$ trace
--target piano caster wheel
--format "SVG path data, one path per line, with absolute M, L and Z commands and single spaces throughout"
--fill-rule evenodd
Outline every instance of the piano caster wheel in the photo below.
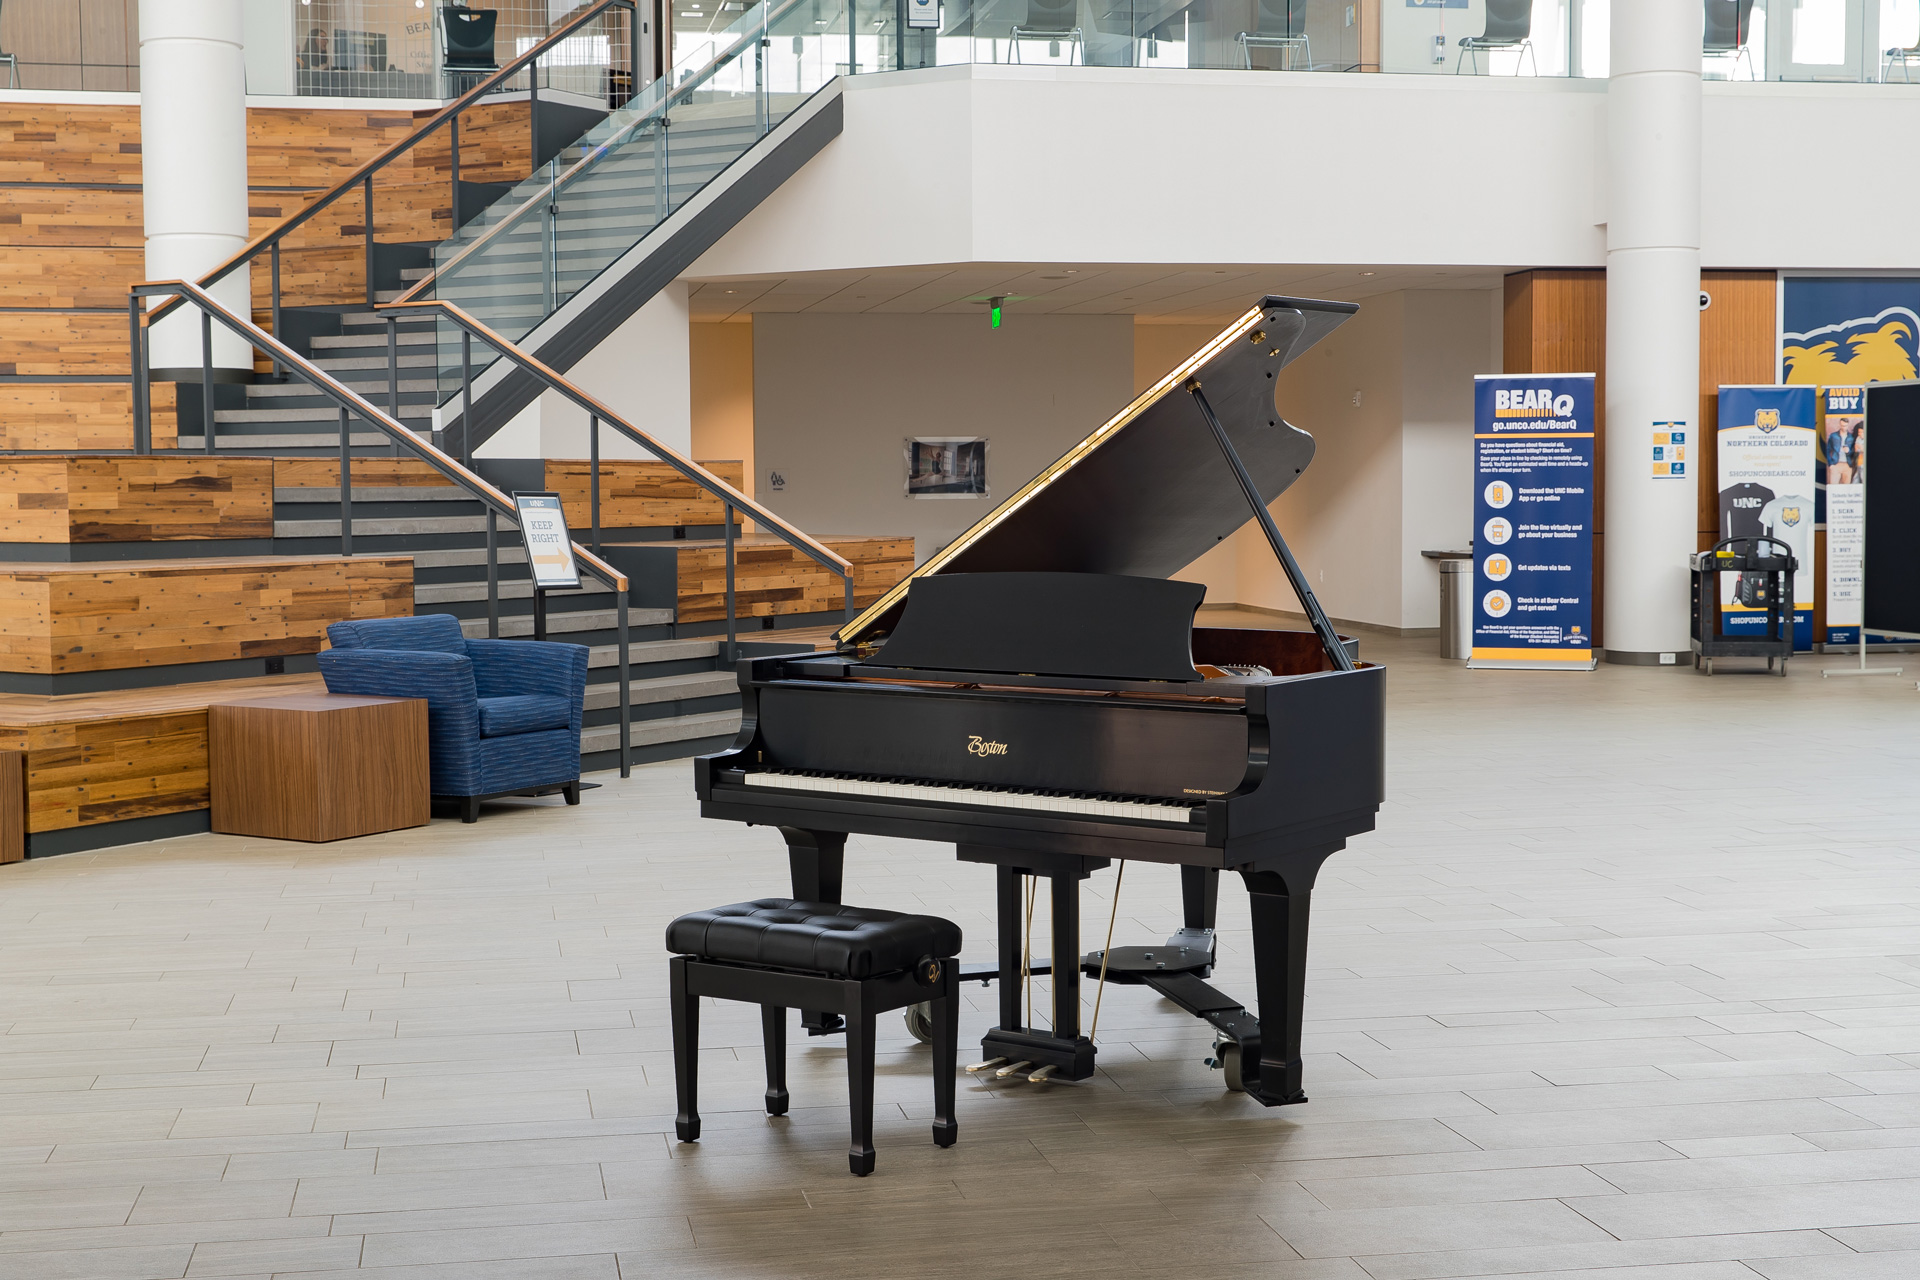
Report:
M 1215 1057 L 1206 1059 L 1207 1065 L 1224 1071 L 1226 1088 L 1231 1092 L 1245 1093 L 1241 1069 L 1241 1046 L 1233 1041 L 1217 1041 L 1214 1048 Z
M 923 1044 L 931 1044 L 933 1037 L 931 1003 L 920 1003 L 906 1007 L 904 1011 L 904 1019 L 907 1031 L 917 1041 Z

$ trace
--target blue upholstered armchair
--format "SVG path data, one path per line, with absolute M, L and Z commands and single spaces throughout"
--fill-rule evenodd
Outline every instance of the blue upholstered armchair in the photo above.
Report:
M 466 639 L 457 620 L 447 614 L 333 623 L 327 629 L 332 648 L 318 656 L 329 692 L 426 699 L 428 703 L 431 792 L 436 799 L 459 798 L 463 822 L 477 821 L 479 801 L 516 793 L 563 791 L 568 804 L 579 804 L 580 746 L 588 649 L 578 645 L 546 642 Z

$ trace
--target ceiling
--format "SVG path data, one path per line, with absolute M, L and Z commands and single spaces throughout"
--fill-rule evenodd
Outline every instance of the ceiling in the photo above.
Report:
M 1505 269 L 1482 267 L 1334 266 L 1093 265 L 969 264 L 692 280 L 691 319 L 700 322 L 746 320 L 754 313 L 977 314 L 991 296 L 1004 296 L 1006 314 L 1130 314 L 1139 319 L 1167 323 L 1225 323 L 1244 313 L 1254 298 L 1269 293 L 1350 301 L 1406 289 L 1492 289 L 1500 287 Z

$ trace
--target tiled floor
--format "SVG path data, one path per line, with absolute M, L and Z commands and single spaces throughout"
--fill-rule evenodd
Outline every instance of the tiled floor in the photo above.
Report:
M 847 1176 L 839 1041 L 796 1042 L 791 1118 L 761 1116 L 758 1021 L 740 1005 L 708 1013 L 702 1143 L 674 1143 L 661 927 L 676 911 L 782 890 L 785 860 L 775 835 L 698 820 L 684 763 L 647 767 L 565 811 L 548 801 L 380 838 L 315 848 L 210 836 L 0 868 L 0 1277 L 358 1276 L 416 1280 L 633 1280 L 637 1277 L 1161 1276 L 1325 1280 L 1554 1276 L 1562 1280 L 1886 1280 L 1920 1276 L 1920 704 L 1911 680 L 1822 681 L 1808 659 L 1788 678 L 1610 667 L 1591 674 L 1469 673 L 1413 644 L 1366 640 L 1390 665 L 1390 797 L 1378 830 L 1330 862 L 1318 892 L 1308 1015 L 1308 1105 L 1267 1111 L 1222 1090 L 1201 1024 L 1139 989 L 1109 990 L 1101 1018 L 1101 1076 L 1078 1086 L 962 1086 L 960 1146 L 931 1147 L 926 1056 L 891 1018 L 883 1026 L 877 1175 Z M 954 915 L 979 957 L 991 953 L 990 874 L 937 847 L 865 838 L 850 854 L 849 900 Z M 1117 941 L 1154 942 L 1178 922 L 1174 873 L 1139 865 L 1125 879 Z M 1223 987 L 1248 993 L 1240 891 L 1228 886 Z M 1089 933 L 1104 926 L 1112 873 L 1085 887 Z M 985 1028 L 989 993 L 974 987 L 963 1031 Z

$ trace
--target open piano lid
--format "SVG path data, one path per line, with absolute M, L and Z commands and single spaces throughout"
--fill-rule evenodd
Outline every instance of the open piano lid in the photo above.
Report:
M 1269 503 L 1287 489 L 1313 459 L 1313 437 L 1282 420 L 1274 401 L 1276 373 L 1359 309 L 1355 304 L 1268 296 L 928 561 L 835 633 L 841 646 L 878 641 L 892 629 L 914 579 L 937 574 L 1046 571 L 1166 578 L 1182 570 L 1253 517 L 1187 385 L 1197 379 L 1259 490 Z

